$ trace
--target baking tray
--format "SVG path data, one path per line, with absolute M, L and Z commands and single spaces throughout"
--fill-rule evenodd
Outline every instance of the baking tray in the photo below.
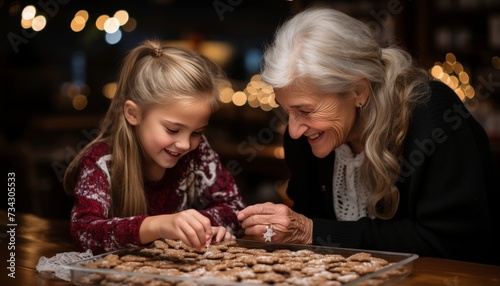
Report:
M 71 275 L 71 282 L 76 285 L 191 285 L 226 285 L 243 286 L 256 285 L 253 283 L 235 282 L 209 276 L 193 277 L 189 276 L 179 276 L 154 274 L 125 271 L 121 271 L 113 269 L 95 268 L 88 267 L 83 264 L 99 261 L 109 254 L 115 254 L 121 257 L 128 254 L 142 255 L 139 248 L 133 248 L 109 252 L 70 264 L 62 266 L 70 271 Z M 337 254 L 346 257 L 360 253 L 367 253 L 372 255 L 372 257 L 379 258 L 386 260 L 389 264 L 374 272 L 361 275 L 357 279 L 340 284 L 343 285 L 389 285 L 401 280 L 408 276 L 412 272 L 413 260 L 418 259 L 418 255 L 410 253 L 389 252 L 347 248 L 310 245 L 267 243 L 249 240 L 237 239 L 236 244 L 231 247 L 244 247 L 250 249 L 263 249 L 269 252 L 281 249 L 295 251 L 304 250 L 308 250 L 318 254 Z M 103 282 L 104 277 L 116 278 L 116 282 L 105 284 Z M 295 284 L 291 283 L 276 283 L 280 285 L 299 285 L 300 283 Z M 273 285 L 264 283 L 263 285 Z

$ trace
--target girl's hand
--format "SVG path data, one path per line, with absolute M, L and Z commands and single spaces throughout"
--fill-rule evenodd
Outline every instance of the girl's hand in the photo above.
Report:
M 212 226 L 212 232 L 214 235 L 213 241 L 215 242 L 219 242 L 227 240 L 234 240 L 235 238 L 235 236 L 226 230 L 227 229 L 221 226 Z
M 188 209 L 175 214 L 151 216 L 146 218 L 143 222 L 140 228 L 140 237 L 141 243 L 148 243 L 161 238 L 166 238 L 176 240 L 180 240 L 187 245 L 192 247 L 199 248 L 203 247 L 210 242 L 215 232 L 213 230 L 209 219 L 194 209 Z M 219 234 L 220 230 L 217 229 L 217 235 L 226 236 L 225 229 L 224 229 L 222 234 Z
M 237 216 L 238 220 L 242 221 L 242 226 L 245 230 L 245 234 L 248 238 L 263 241 L 267 241 L 264 235 L 267 231 L 267 238 L 273 242 L 289 243 L 312 244 L 312 229 L 313 225 L 312 220 L 291 210 L 288 206 L 282 204 L 266 203 L 249 206 L 238 212 Z M 273 231 L 268 231 L 269 227 Z

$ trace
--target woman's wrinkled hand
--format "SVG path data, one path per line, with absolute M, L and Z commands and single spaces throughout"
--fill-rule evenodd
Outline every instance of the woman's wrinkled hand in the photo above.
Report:
M 275 234 L 271 238 L 272 242 L 289 243 L 308 244 L 312 244 L 312 229 L 313 225 L 312 220 L 291 210 L 288 206 L 281 204 L 268 203 L 265 203 L 252 205 L 238 212 L 237 216 L 238 220 L 242 222 L 242 226 L 245 230 L 245 237 L 251 239 L 262 241 L 266 241 L 264 234 L 269 230 L 265 227 L 271 227 Z

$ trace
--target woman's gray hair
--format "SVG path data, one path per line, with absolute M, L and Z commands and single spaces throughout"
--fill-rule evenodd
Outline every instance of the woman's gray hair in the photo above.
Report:
M 306 77 L 312 79 L 315 86 L 320 91 L 331 93 L 340 93 L 350 90 L 359 79 L 365 78 L 374 83 L 381 83 L 384 79 L 384 69 L 381 59 L 381 49 L 373 36 L 369 27 L 361 22 L 341 12 L 332 9 L 312 8 L 296 15 L 278 30 L 274 43 L 266 52 L 264 56 L 264 68 L 262 74 L 262 79 L 274 87 L 279 88 L 287 86 L 296 79 Z

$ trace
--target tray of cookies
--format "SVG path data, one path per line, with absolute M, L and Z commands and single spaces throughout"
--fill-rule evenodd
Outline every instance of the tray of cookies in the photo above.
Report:
M 161 239 L 153 242 L 150 247 L 120 250 L 106 253 L 65 266 L 71 273 L 71 282 L 76 285 L 236 285 L 240 286 L 260 284 L 266 285 L 388 285 L 406 278 L 412 271 L 412 261 L 418 258 L 417 254 L 365 250 L 309 245 L 285 244 L 238 239 L 214 243 L 201 249 L 192 248 L 179 241 Z

